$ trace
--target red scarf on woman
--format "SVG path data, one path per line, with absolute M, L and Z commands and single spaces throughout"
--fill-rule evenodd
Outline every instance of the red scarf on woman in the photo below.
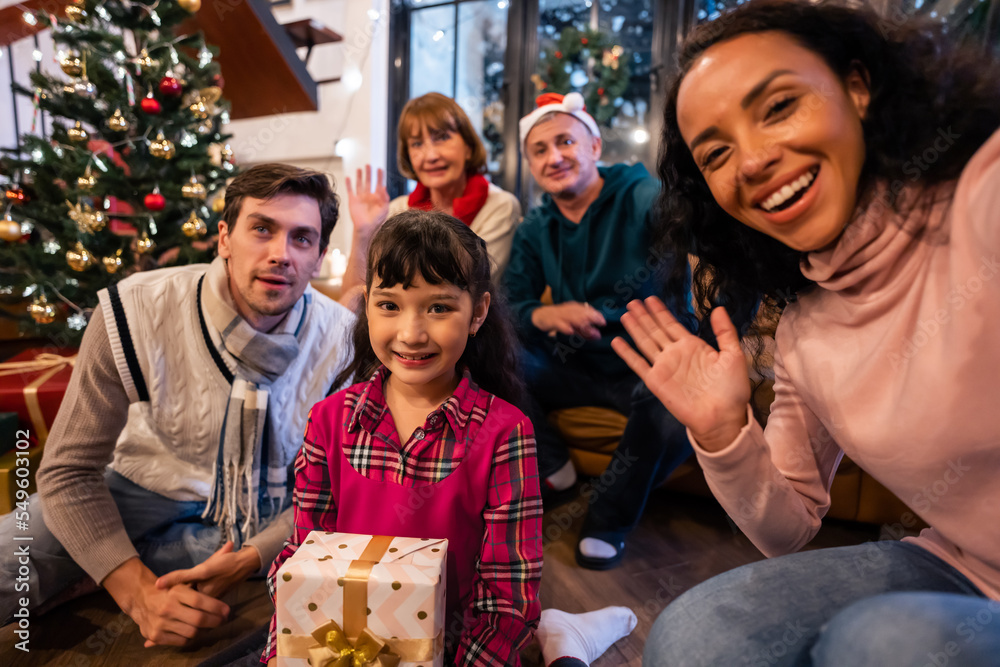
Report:
M 485 204 L 488 194 L 489 183 L 485 177 L 479 174 L 474 174 L 468 178 L 463 194 L 453 200 L 453 215 L 470 227 L 476 216 Z M 432 210 L 432 206 L 430 190 L 418 181 L 416 188 L 408 197 L 408 207 L 422 210 Z

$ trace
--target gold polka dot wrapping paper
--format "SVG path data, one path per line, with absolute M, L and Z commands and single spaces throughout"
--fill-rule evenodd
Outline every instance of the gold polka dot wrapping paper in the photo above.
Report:
M 339 663 L 353 665 L 354 656 L 364 652 L 354 644 L 370 645 L 369 635 L 386 646 L 376 655 L 366 656 L 363 664 L 378 667 L 443 667 L 443 641 L 447 552 L 448 541 L 319 531 L 312 531 L 295 553 L 284 563 L 276 578 L 276 599 L 278 642 L 278 665 L 284 667 L 310 667 L 309 656 L 325 656 L 322 664 L 311 667 L 337 667 Z M 346 643 L 327 629 L 334 626 L 344 636 Z

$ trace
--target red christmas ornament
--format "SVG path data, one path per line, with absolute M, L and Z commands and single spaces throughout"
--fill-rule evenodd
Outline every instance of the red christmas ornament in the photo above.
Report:
M 606 90 L 602 87 L 599 87 L 597 91 L 598 95 L 604 95 L 605 91 Z
M 561 51 L 557 51 L 555 52 L 555 56 L 557 59 L 561 59 L 563 56 L 562 52 Z
M 581 43 L 582 45 L 586 45 L 588 44 L 588 40 L 586 37 L 582 37 L 581 39 Z
M 153 193 L 147 194 L 144 198 L 144 204 L 147 209 L 151 211 L 160 211 L 164 209 L 166 205 L 165 197 L 155 190 Z
M 212 78 L 213 85 L 219 87 L 220 89 L 225 87 L 225 80 L 221 73 L 215 74 Z
M 162 108 L 160 102 L 153 97 L 152 96 L 152 91 L 148 96 L 142 99 L 140 103 L 140 107 L 143 112 L 150 115 L 156 115 L 160 113 Z
M 163 95 L 170 96 L 176 96 L 181 94 L 182 90 L 182 85 L 174 76 L 166 76 L 159 82 L 159 90 Z

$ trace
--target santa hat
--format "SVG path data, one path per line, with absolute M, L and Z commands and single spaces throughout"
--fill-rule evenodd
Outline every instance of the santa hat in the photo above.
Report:
M 600 131 L 594 118 L 586 112 L 584 100 L 581 94 L 575 92 L 564 95 L 553 93 L 545 93 L 536 98 L 536 109 L 518 121 L 521 146 L 524 147 L 527 136 L 533 127 L 547 114 L 555 112 L 568 114 L 582 121 L 595 138 L 600 138 Z

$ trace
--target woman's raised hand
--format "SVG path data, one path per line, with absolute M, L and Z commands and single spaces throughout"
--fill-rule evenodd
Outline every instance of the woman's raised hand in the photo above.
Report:
M 718 451 L 731 443 L 747 423 L 747 404 L 751 395 L 745 359 L 736 330 L 725 310 L 717 307 L 711 314 L 711 323 L 719 345 L 719 351 L 692 334 L 672 316 L 659 298 L 651 297 L 643 301 L 635 300 L 628 305 L 628 312 L 621 317 L 622 323 L 633 339 L 641 355 L 621 337 L 613 339 L 612 347 L 674 416 L 688 427 L 701 447 L 710 451 Z
M 360 167 L 357 171 L 356 181 L 357 187 L 353 189 L 350 177 L 345 178 L 345 188 L 347 192 L 350 215 L 355 228 L 355 233 L 361 233 L 369 237 L 373 234 L 385 220 L 387 216 L 390 199 L 384 184 L 384 174 L 381 168 L 377 170 L 377 180 L 373 189 L 372 184 L 371 164 L 365 166 L 363 173 Z

